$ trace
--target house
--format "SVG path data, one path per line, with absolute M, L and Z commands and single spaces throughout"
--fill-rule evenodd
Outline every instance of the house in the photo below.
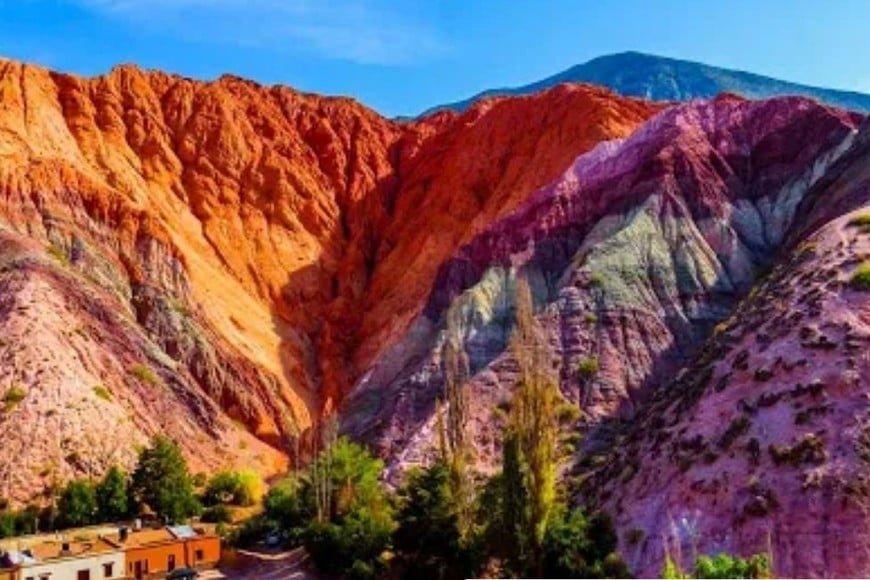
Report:
M 3 557 L 4 565 L 13 568 L 6 578 L 17 580 L 114 580 L 124 578 L 124 553 L 116 546 L 100 538 L 79 541 L 68 541 L 57 539 L 48 539 L 34 543 L 23 549 L 7 551 Z
M 131 530 L 123 528 L 115 535 L 104 537 L 107 541 L 123 550 L 125 557 L 125 571 L 127 577 L 136 579 L 162 577 L 178 569 L 185 568 L 201 569 L 216 565 L 220 558 L 220 538 L 216 535 L 196 530 L 189 525 L 151 529 Z

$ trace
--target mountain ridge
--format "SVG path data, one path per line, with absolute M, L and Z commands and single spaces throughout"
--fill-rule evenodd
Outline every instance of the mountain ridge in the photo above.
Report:
M 768 98 L 776 96 L 797 95 L 809 96 L 832 105 L 856 111 L 870 112 L 870 95 L 854 91 L 817 87 L 783 80 L 742 70 L 724 68 L 691 61 L 631 51 L 597 57 L 540 80 L 520 86 L 486 90 L 466 99 L 432 107 L 420 114 L 421 118 L 440 110 L 464 110 L 478 99 L 529 94 L 566 82 L 584 82 L 604 86 L 621 95 L 660 101 L 683 101 L 695 98 L 711 98 L 722 92 L 731 92 L 750 98 Z

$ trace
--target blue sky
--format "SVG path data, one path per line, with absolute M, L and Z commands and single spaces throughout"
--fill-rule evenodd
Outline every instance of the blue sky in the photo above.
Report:
M 870 92 L 870 33 L 870 1 L 848 0 L 826 3 L 797 0 L 679 2 L 671 0 L 571 1 L 401 0 L 0 0 L 0 55 L 86 75 L 102 74 L 116 64 L 129 62 L 208 80 L 229 72 L 268 84 L 283 83 L 305 91 L 352 96 L 387 115 L 415 114 L 433 105 L 463 98 L 487 88 L 525 84 L 605 53 L 636 50 L 747 70 L 796 82 Z

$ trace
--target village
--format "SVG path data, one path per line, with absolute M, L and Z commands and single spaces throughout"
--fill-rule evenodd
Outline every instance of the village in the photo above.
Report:
M 161 578 L 176 580 L 191 580 L 200 576 L 198 572 L 216 567 L 221 557 L 221 540 L 215 532 L 195 525 L 164 526 L 160 525 L 143 525 L 141 520 L 135 520 L 128 526 L 98 526 L 55 533 L 20 537 L 0 542 L 0 580 L 99 580 Z

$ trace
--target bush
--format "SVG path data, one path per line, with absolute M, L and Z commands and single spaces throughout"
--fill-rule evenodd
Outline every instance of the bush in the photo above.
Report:
M 3 396 L 4 410 L 8 412 L 15 408 L 27 395 L 27 391 L 19 385 L 12 385 Z
M 599 364 L 597 358 L 593 357 L 584 357 L 578 362 L 577 371 L 580 377 L 585 381 L 592 379 L 597 373 L 599 369 Z
M 860 291 L 870 291 L 870 262 L 862 262 L 855 270 L 850 280 L 850 286 L 854 289 Z
M 132 375 L 140 381 L 150 385 L 156 385 L 160 380 L 157 374 L 149 367 L 140 363 L 132 365 L 129 371 L 131 375 Z
M 203 497 L 203 501 L 206 505 L 229 504 L 241 506 L 252 506 L 261 498 L 263 485 L 259 476 L 251 471 L 234 472 L 226 471 L 216 474 L 207 484 Z
M 863 213 L 865 214 L 860 214 L 848 222 L 848 226 L 860 228 L 863 231 L 867 230 L 870 226 L 870 213 Z
M 97 385 L 93 387 L 93 391 L 96 396 L 106 401 L 111 401 L 112 399 L 111 393 L 105 386 L 101 385 Z
M 705 555 L 699 556 L 695 565 L 695 577 L 701 579 L 727 579 L 736 578 L 740 579 L 753 578 L 768 578 L 770 574 L 769 560 L 764 554 L 757 554 L 747 559 L 732 556 L 725 553 L 721 553 L 712 558 Z
M 204 510 L 201 517 L 201 521 L 208 523 L 214 523 L 218 524 L 223 523 L 230 523 L 232 520 L 232 514 L 229 508 L 224 505 L 220 504 L 215 506 L 212 506 Z

